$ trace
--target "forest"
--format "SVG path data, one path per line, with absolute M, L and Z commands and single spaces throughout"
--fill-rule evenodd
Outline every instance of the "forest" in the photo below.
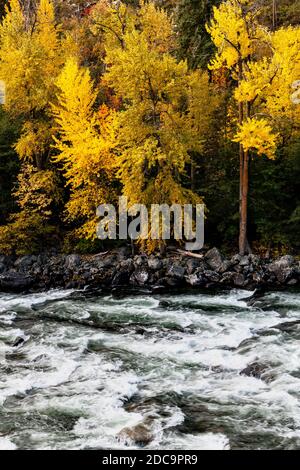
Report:
M 63 252 L 94 253 L 103 248 L 103 243 L 96 238 L 96 208 L 103 203 L 116 204 L 119 195 L 126 195 L 130 204 L 167 204 L 204 203 L 206 208 L 205 242 L 208 247 L 216 246 L 229 253 L 287 254 L 299 252 L 300 210 L 299 186 L 300 170 L 300 0 L 158 0 L 124 1 L 100 0 L 96 2 L 77 0 L 0 0 L 0 75 L 4 96 L 0 111 L 0 254 L 30 254 L 57 247 Z M 151 253 L 160 247 L 156 242 L 140 242 L 139 248 Z

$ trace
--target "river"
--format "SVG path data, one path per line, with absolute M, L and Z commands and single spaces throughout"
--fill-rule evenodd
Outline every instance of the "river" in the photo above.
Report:
M 300 449 L 300 292 L 294 291 L 267 294 L 251 307 L 242 299 L 252 294 L 244 291 L 233 291 L 206 293 L 191 292 L 152 296 L 139 294 L 116 299 L 110 295 L 99 297 L 74 291 L 51 291 L 46 293 L 24 295 L 0 294 L 0 449 L 128 449 L 132 448 L 163 449 Z M 240 373 L 249 365 L 257 362 L 258 374 Z

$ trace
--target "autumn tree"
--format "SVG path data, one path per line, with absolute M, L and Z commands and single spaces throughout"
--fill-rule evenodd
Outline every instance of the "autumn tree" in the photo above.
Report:
M 128 198 L 130 204 L 141 203 L 146 205 L 155 204 L 192 203 L 201 200 L 198 195 L 183 183 L 190 160 L 190 152 L 202 147 L 213 110 L 216 103 L 211 97 L 211 91 L 207 75 L 199 71 L 189 72 L 186 61 L 178 62 L 171 53 L 176 45 L 171 23 L 166 13 L 151 2 L 147 3 L 142 2 L 136 18 L 128 17 L 128 11 L 124 5 L 120 5 L 121 10 L 116 12 L 113 5 L 109 6 L 112 14 L 106 18 L 106 57 L 107 71 L 102 82 L 109 85 L 122 100 L 123 107 L 118 114 L 119 125 L 118 134 L 118 154 L 119 177 L 123 186 L 123 192 Z
M 52 134 L 49 104 L 55 93 L 55 78 L 58 74 L 62 61 L 58 31 L 55 23 L 54 8 L 53 3 L 49 0 L 40 0 L 38 7 L 32 18 L 28 18 L 18 0 L 10 0 L 0 27 L 0 77 L 5 83 L 6 91 L 4 109 L 11 119 L 19 119 L 22 123 L 22 130 L 15 146 L 21 165 L 21 173 L 19 177 L 19 186 L 14 193 L 21 212 L 11 216 L 11 224 L 2 230 L 2 241 L 12 233 L 26 232 L 25 226 L 34 226 L 34 222 L 41 227 L 49 220 L 52 213 L 52 207 L 56 204 L 57 192 L 54 188 L 57 177 L 49 165 L 50 148 L 52 140 Z M 44 193 L 43 200 L 43 210 L 40 210 L 40 199 L 35 196 L 37 192 Z M 27 180 L 26 191 L 22 190 L 22 183 Z M 37 187 L 38 181 L 44 182 Z M 36 211 L 32 210 L 35 205 Z M 36 228 L 37 234 L 40 229 Z
M 59 165 L 63 172 L 71 194 L 66 206 L 66 219 L 77 224 L 76 234 L 80 238 L 96 239 L 96 209 L 100 204 L 114 201 L 115 193 L 113 184 L 115 167 L 113 151 L 115 144 L 115 112 L 110 110 L 104 105 L 96 110 L 94 106 L 97 94 L 88 70 L 79 67 L 75 58 L 68 60 L 57 81 L 58 92 L 58 103 L 51 108 L 57 124 L 57 135 L 54 142 L 58 153 L 53 160 Z
M 236 84 L 234 96 L 238 109 L 237 128 L 232 139 L 240 144 L 240 225 L 239 248 L 240 253 L 245 255 L 249 250 L 247 235 L 247 218 L 249 182 L 249 166 L 250 152 L 274 158 L 279 136 L 278 131 L 286 132 L 286 127 L 280 129 L 286 118 L 292 123 L 294 113 L 298 113 L 290 98 L 291 94 L 291 87 L 299 72 L 299 28 L 288 28 L 273 32 L 269 31 L 260 24 L 258 20 L 260 13 L 259 2 L 252 0 L 227 0 L 221 4 L 219 8 L 214 8 L 214 15 L 208 29 L 217 48 L 217 52 L 209 67 L 216 70 L 225 67 L 230 70 L 232 77 Z

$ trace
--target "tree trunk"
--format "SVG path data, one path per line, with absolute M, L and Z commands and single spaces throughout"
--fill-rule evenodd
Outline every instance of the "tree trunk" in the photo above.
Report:
M 194 161 L 192 158 L 191 163 L 191 190 L 194 192 L 196 188 L 195 179 L 195 174 L 196 166 Z
M 241 170 L 242 173 L 241 178 L 241 183 L 240 187 L 241 191 L 240 204 L 240 223 L 239 246 L 239 252 L 242 256 L 248 253 L 248 248 L 249 246 L 247 238 L 247 229 L 248 207 L 248 202 L 249 180 L 249 153 L 243 151 L 243 164 Z

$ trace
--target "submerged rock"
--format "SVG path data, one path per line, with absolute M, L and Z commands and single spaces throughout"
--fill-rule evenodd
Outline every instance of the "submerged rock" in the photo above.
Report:
M 269 368 L 270 367 L 266 364 L 261 363 L 257 362 L 256 362 L 249 364 L 247 367 L 240 372 L 240 375 L 244 375 L 249 377 L 253 377 L 259 379 L 261 379 L 263 375 Z
M 137 445 L 143 447 L 149 444 L 154 438 L 153 434 L 150 428 L 145 424 L 142 423 L 130 428 L 128 427 L 123 428 L 117 435 L 118 439 L 124 442 L 128 445 L 132 444 L 132 443 Z

